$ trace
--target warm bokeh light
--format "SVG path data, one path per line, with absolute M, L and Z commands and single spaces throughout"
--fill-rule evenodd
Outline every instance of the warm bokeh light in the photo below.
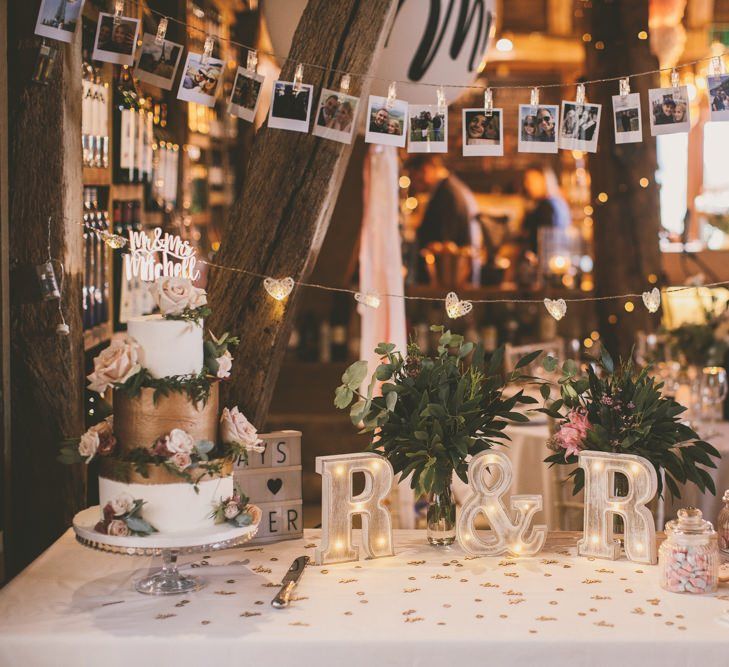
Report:
M 647 188 L 649 184 L 650 183 L 648 178 L 644 177 L 640 179 L 639 183 L 642 188 Z
M 509 52 L 513 50 L 513 42 L 509 38 L 503 37 L 496 42 L 496 49 L 501 52 Z
M 611 314 L 608 318 L 608 322 L 612 325 L 614 325 L 617 323 L 618 319 L 616 315 L 615 314 Z
M 647 276 L 647 278 L 649 283 L 652 284 L 656 284 L 658 280 L 658 276 L 652 273 Z
M 404 175 L 399 178 L 399 186 L 400 188 L 405 189 L 409 188 L 411 184 L 411 180 L 408 176 Z
M 605 46 L 605 45 L 603 41 L 599 41 L 595 43 L 595 48 L 598 50 L 604 50 Z
M 634 311 L 635 307 L 634 303 L 632 301 L 628 301 L 624 304 L 624 308 L 626 312 L 630 313 Z
M 638 33 L 638 39 L 643 40 L 647 40 L 648 38 L 648 33 L 644 30 L 643 30 Z
M 608 201 L 608 194 L 604 192 L 600 192 L 597 197 L 597 198 L 599 202 L 604 203 Z
M 585 206 L 583 210 L 585 215 L 587 216 L 591 216 L 593 214 L 594 210 L 592 206 L 588 205 L 586 206 Z
M 589 349 L 590 348 L 594 345 L 593 340 L 590 338 L 585 338 L 583 342 L 584 347 Z
M 584 42 L 591 42 L 592 40 L 592 35 L 589 33 L 584 33 L 582 36 L 583 43 Z
M 587 227 L 592 227 L 594 222 L 592 217 L 587 216 L 583 220 L 583 224 Z
M 600 336 L 599 332 L 595 330 L 591 332 L 590 337 L 593 341 L 595 341 L 599 340 Z
M 416 209 L 418 205 L 418 201 L 416 197 L 411 196 L 406 199 L 405 203 L 405 207 L 411 211 Z

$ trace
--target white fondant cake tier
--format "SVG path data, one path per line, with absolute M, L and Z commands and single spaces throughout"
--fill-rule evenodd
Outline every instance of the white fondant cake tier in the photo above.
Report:
M 179 375 L 199 374 L 203 366 L 203 329 L 202 322 L 198 324 L 181 320 L 166 320 L 160 315 L 151 315 L 129 319 L 128 324 L 128 333 L 140 346 L 140 363 L 156 378 L 160 378 Z
M 233 495 L 233 476 L 228 476 L 200 482 L 197 494 L 193 485 L 185 482 L 177 484 L 131 484 L 113 480 L 99 476 L 99 495 L 101 508 L 121 494 L 130 494 L 134 500 L 141 499 L 145 501 L 141 511 L 141 516 L 161 533 L 190 532 L 210 527 L 214 523 L 210 516 L 214 507 L 221 500 Z

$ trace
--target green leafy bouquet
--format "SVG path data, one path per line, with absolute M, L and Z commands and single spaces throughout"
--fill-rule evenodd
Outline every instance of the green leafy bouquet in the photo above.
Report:
M 436 356 L 428 356 L 412 341 L 408 346 L 405 358 L 392 343 L 380 343 L 375 351 L 382 358 L 371 378 L 366 396 L 359 389 L 368 372 L 367 361 L 354 362 L 342 376 L 342 385 L 336 389 L 334 403 L 337 408 L 349 410 L 353 425 L 363 425 L 361 432 L 374 435 L 367 449 L 383 454 L 403 479 L 412 473 L 411 487 L 418 493 L 442 493 L 450 485 L 453 471 L 467 484 L 467 459 L 509 438 L 503 431 L 510 422 L 528 422 L 528 416 L 514 410 L 518 406 L 539 402 L 520 390 L 508 399 L 503 394 L 505 383 L 500 373 L 504 349 L 497 350 L 486 364 L 483 346 L 464 341 L 462 336 L 443 330 L 443 326 L 431 326 L 431 330 L 441 333 Z M 535 352 L 520 359 L 515 369 L 524 368 L 542 353 Z M 382 396 L 372 397 L 377 381 L 382 381 Z M 514 380 L 527 378 L 515 370 L 509 379 Z
M 665 481 L 674 497 L 680 498 L 679 483 L 694 482 L 702 492 L 716 493 L 714 481 L 703 467 L 716 468 L 713 458 L 719 458 L 720 454 L 714 447 L 700 439 L 694 430 L 680 420 L 680 416 L 686 409 L 672 398 L 661 393 L 662 383 L 649 375 L 647 367 L 638 371 L 631 361 L 623 362 L 616 371 L 612 357 L 603 349 L 599 363 L 602 372 L 599 376 L 589 364 L 586 377 L 579 376 L 576 363 L 569 360 L 562 365 L 562 376 L 558 381 L 561 397 L 540 411 L 557 420 L 559 426 L 547 445 L 554 453 L 545 459 L 546 463 L 575 465 L 578 461 L 578 453 L 583 450 L 611 452 L 638 455 L 648 460 L 657 471 L 659 496 L 663 491 L 662 470 L 665 474 Z M 578 493 L 584 487 L 584 470 L 577 468 L 570 473 L 574 483 L 573 494 Z M 557 368 L 557 360 L 548 356 L 542 363 L 546 370 L 553 371 Z M 549 397 L 549 387 L 542 388 L 545 399 Z
M 711 365 L 723 365 L 726 353 L 729 348 L 729 312 L 726 308 L 722 309 L 716 296 L 712 296 L 710 307 L 704 308 L 704 321 L 699 323 L 687 322 L 667 332 L 668 343 L 675 358 L 684 358 L 687 363 L 700 366 Z

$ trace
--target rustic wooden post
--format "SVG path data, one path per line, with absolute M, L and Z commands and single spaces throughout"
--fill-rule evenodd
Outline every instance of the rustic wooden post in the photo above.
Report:
M 650 134 L 648 112 L 647 89 L 659 85 L 656 75 L 631 79 L 631 92 L 640 92 L 642 103 L 643 143 L 615 145 L 611 96 L 619 93 L 618 82 L 590 87 L 587 92 L 589 101 L 603 104 L 598 153 L 590 162 L 594 215 L 596 289 L 598 295 L 637 292 L 649 289 L 649 275 L 661 276 L 661 258 L 659 244 L 660 212 L 658 187 L 654 179 L 657 167 L 655 140 Z M 597 0 L 592 7 L 592 42 L 587 45 L 587 79 L 593 79 L 617 76 L 626 72 L 637 72 L 658 69 L 657 61 L 650 52 L 648 40 L 638 40 L 637 33 L 648 26 L 648 0 Z M 603 343 L 613 352 L 628 356 L 638 330 L 649 331 L 659 325 L 659 315 L 648 314 L 639 297 L 634 300 L 635 310 L 629 314 L 624 308 L 624 302 L 611 300 L 598 303 L 598 313 Z M 608 200 L 603 205 L 596 197 L 601 192 L 608 194 Z M 648 187 L 644 188 L 639 183 L 644 178 L 648 179 Z M 601 51 L 594 46 L 600 41 L 605 45 Z M 611 322 L 611 315 L 617 316 L 617 322 Z
M 259 132 L 253 144 L 244 188 L 230 215 L 216 262 L 227 267 L 237 267 L 267 275 L 305 280 L 312 270 L 325 235 L 351 150 L 351 146 L 303 134 L 264 127 Z M 259 427 L 263 424 L 292 325 L 298 290 L 294 290 L 285 302 L 277 302 L 266 294 L 260 278 L 212 269 L 210 284 L 210 299 L 214 313 L 208 325 L 217 333 L 228 328 L 241 337 L 227 399 L 227 403 L 236 403 Z M 341 75 L 331 69 L 363 73 L 370 72 L 383 43 L 393 15 L 393 0 L 341 0 L 335 3 L 325 0 L 309 0 L 293 39 L 289 57 L 281 75 L 282 80 L 292 81 L 297 62 L 316 63 L 327 69 L 304 67 L 304 83 L 314 84 L 314 110 L 322 86 L 338 89 Z M 352 94 L 361 95 L 360 114 L 367 104 L 369 80 L 352 75 Z
M 9 191 L 11 370 L 10 524 L 8 528 L 8 570 L 11 575 L 35 557 L 63 532 L 84 500 L 84 481 L 81 469 L 65 467 L 55 461 L 61 438 L 81 435 L 84 426 L 82 393 L 84 368 L 81 311 L 82 259 L 82 230 L 80 226 L 82 206 L 81 119 L 81 35 L 70 45 L 62 45 L 54 76 L 47 87 L 30 82 L 40 43 L 33 35 L 39 3 L 10 2 L 8 10 L 9 58 Z M 34 267 L 47 258 L 47 219 L 51 216 L 51 255 L 64 263 L 62 306 L 71 334 L 66 337 L 57 337 L 58 301 L 42 302 Z

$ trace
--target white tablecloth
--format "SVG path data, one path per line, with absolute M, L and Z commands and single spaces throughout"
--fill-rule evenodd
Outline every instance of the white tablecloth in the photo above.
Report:
M 729 627 L 716 620 L 729 606 L 729 589 L 707 597 L 670 594 L 659 588 L 657 567 L 574 557 L 574 534 L 552 534 L 544 552 L 533 558 L 466 558 L 460 548 L 429 548 L 423 531 L 396 531 L 396 557 L 307 569 L 289 609 L 276 611 L 269 605 L 277 584 L 293 558 L 303 553 L 312 555 L 319 531 L 306 531 L 304 539 L 260 547 L 246 547 L 188 560 L 187 568 L 209 580 L 206 589 L 188 596 L 148 597 L 132 591 L 131 583 L 149 569 L 152 559 L 100 553 L 78 545 L 69 532 L 0 592 L 0 663 L 3 667 L 49 665 L 142 667 L 254 665 L 258 667 L 296 665 L 329 667 L 506 665 L 547 667 L 655 665 L 726 665 L 729 660 Z

